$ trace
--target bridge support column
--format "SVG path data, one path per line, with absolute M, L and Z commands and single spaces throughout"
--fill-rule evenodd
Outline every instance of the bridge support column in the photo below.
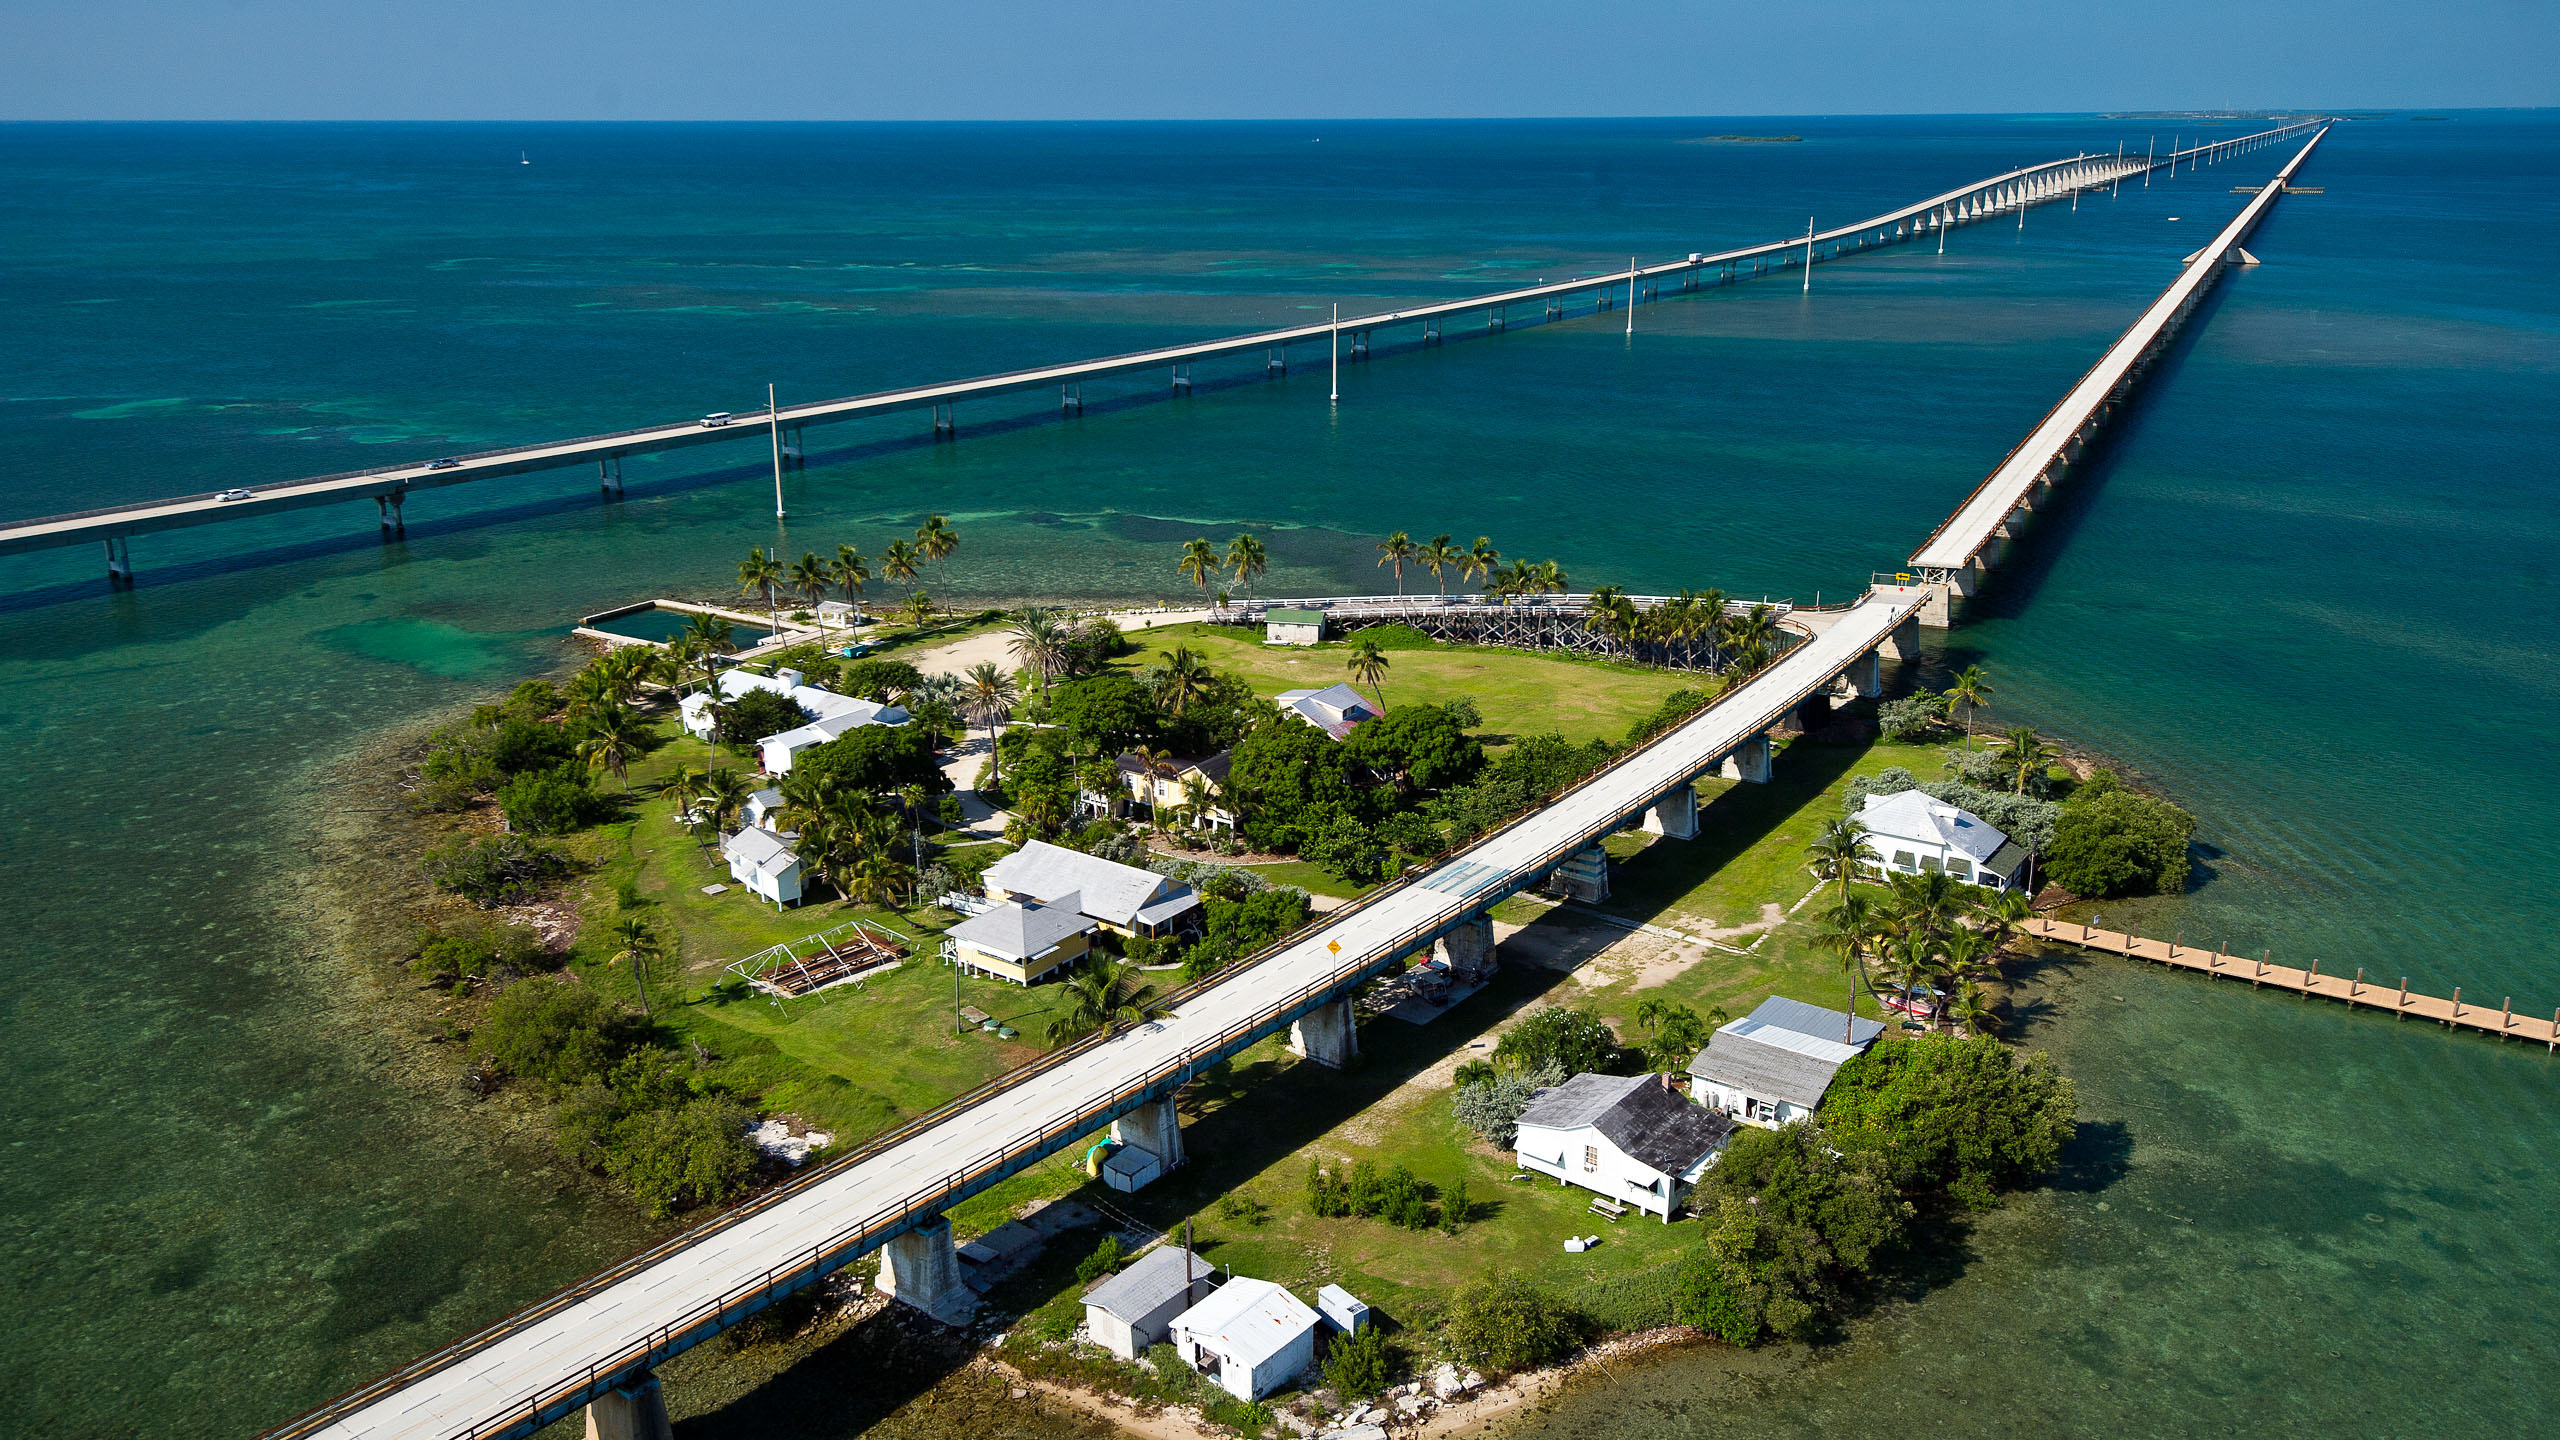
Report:
M 1179 1167 L 1186 1159 L 1174 1095 L 1168 1094 L 1159 1099 L 1149 1101 L 1113 1122 L 1109 1138 L 1115 1143 L 1148 1151 L 1167 1171 Z
M 974 1316 L 977 1300 L 963 1282 L 947 1216 L 938 1216 L 893 1238 L 882 1248 L 882 1262 L 874 1288 L 951 1326 L 963 1325 Z
M 673 1440 L 659 1379 L 652 1373 L 629 1385 L 612 1389 L 588 1404 L 586 1412 L 586 1440 Z
M 1173 392 L 1179 394 L 1189 394 L 1192 388 L 1192 382 L 1189 371 L 1190 367 L 1185 364 L 1173 366 L 1171 385 Z
M 1427 319 L 1425 323 L 1425 327 L 1422 342 L 1426 346 L 1439 344 L 1441 340 L 1439 325 L 1437 319 Z
M 377 497 L 380 528 L 386 537 L 405 532 L 405 523 L 402 510 L 405 495 L 401 492 L 396 491 Z
M 1266 369 L 1267 373 L 1276 373 L 1285 376 L 1287 369 L 1285 347 L 1274 347 L 1267 352 Z
M 1488 978 L 1498 971 L 1499 965 L 1491 918 L 1480 914 L 1460 924 L 1435 941 L 1435 955 L 1447 968 L 1454 982 L 1463 985 L 1471 985 Z
M 130 557 L 128 536 L 110 536 L 105 538 L 104 545 L 111 584 L 130 586 L 134 578 Z
M 1769 734 L 1765 731 L 1751 737 L 1724 758 L 1719 769 L 1722 778 L 1749 783 L 1768 783 L 1772 777 L 1772 760 Z
M 621 472 L 621 456 L 598 459 L 600 492 L 604 498 L 618 500 L 624 497 L 624 487 Z
M 1647 810 L 1643 823 L 1644 830 L 1668 839 L 1689 840 L 1695 838 L 1698 830 L 1696 792 L 1692 785 L 1684 783 L 1655 801 Z
M 1919 619 L 1915 616 L 1901 622 L 1881 640 L 1875 653 L 1883 658 L 1904 662 L 1920 659 Z
M 1355 1010 L 1348 997 L 1303 1015 L 1292 1024 L 1289 1043 L 1291 1052 L 1324 1068 L 1341 1069 L 1359 1053 Z
M 1600 845 L 1595 844 L 1565 859 L 1548 878 L 1547 889 L 1566 898 L 1588 904 L 1604 902 L 1610 895 L 1606 852 Z
M 1855 697 L 1862 699 L 1876 698 L 1882 694 L 1880 649 L 1869 651 L 1852 662 L 1843 672 L 1842 677 L 1848 684 Z
M 1061 385 L 1061 413 L 1081 416 L 1084 411 L 1080 384 Z

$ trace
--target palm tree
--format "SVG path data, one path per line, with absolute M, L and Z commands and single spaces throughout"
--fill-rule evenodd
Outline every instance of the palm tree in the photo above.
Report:
M 898 583 L 911 582 L 917 577 L 919 563 L 924 557 L 906 540 L 892 540 L 881 558 L 883 576 L 889 581 Z
M 915 629 L 921 631 L 931 622 L 935 608 L 928 594 L 921 589 L 911 593 L 902 610 L 902 617 Z
M 1807 847 L 1810 867 L 1819 878 L 1836 882 L 1839 898 L 1844 904 L 1848 897 L 1850 885 L 1862 860 L 1877 853 L 1866 842 L 1866 830 L 1856 820 L 1842 817 L 1831 820 Z
M 1184 777 L 1182 808 L 1189 824 L 1195 828 L 1204 825 L 1213 803 L 1210 784 L 1206 777 L 1196 772 Z
M 813 615 L 831 587 L 833 579 L 829 566 L 813 552 L 807 552 L 790 567 L 787 577 L 789 587 L 808 599 Z M 821 623 L 821 636 L 825 629 Z
M 1960 704 L 1966 709 L 1966 748 L 1970 749 L 1972 744 L 1974 714 L 1978 708 L 1989 703 L 1993 694 L 1992 686 L 1985 671 L 1978 664 L 1969 666 L 1955 677 L 1944 694 L 1951 707 Z
M 1465 580 L 1484 579 L 1490 582 L 1502 557 L 1487 536 L 1478 536 L 1460 561 L 1461 579 Z
M 1838 956 L 1849 981 L 1848 1013 L 1854 1015 L 1857 995 L 1862 987 L 1871 990 L 1866 965 L 1875 952 L 1881 931 L 1873 899 L 1865 894 L 1844 892 L 1838 905 L 1821 916 L 1814 943 Z
M 1213 544 L 1204 538 L 1195 538 L 1185 544 L 1177 569 L 1184 576 L 1198 585 L 1206 602 L 1210 578 L 1222 572 L 1222 567 L 1218 552 Z
M 1065 981 L 1061 992 L 1067 1008 L 1047 1025 L 1047 1038 L 1052 1045 L 1116 1024 L 1138 1022 L 1147 1018 L 1152 1009 L 1148 987 L 1134 975 L 1125 961 L 1103 954 L 1088 952 L 1086 967 Z
M 1157 701 L 1177 717 L 1181 716 L 1190 702 L 1204 696 L 1208 691 L 1212 673 L 1203 657 L 1186 646 L 1178 646 L 1165 654 L 1162 664 L 1157 668 L 1155 693 Z
M 698 612 L 690 617 L 680 638 L 691 642 L 697 649 L 715 655 L 735 652 L 735 626 L 726 617 Z
M 1446 591 L 1444 574 L 1447 570 L 1463 568 L 1467 552 L 1452 544 L 1452 536 L 1444 533 L 1420 548 L 1413 557 L 1416 563 L 1429 570 L 1434 577 L 1436 590 L 1445 597 Z
M 2014 792 L 2023 796 L 2029 776 L 2047 770 L 2055 753 L 2030 726 L 2017 726 L 2006 731 L 2004 736 L 2010 748 L 2007 762 L 2015 775 Z
M 1733 665 L 1748 674 L 1766 665 L 1772 656 L 1777 629 L 1775 615 L 1770 606 L 1764 603 L 1754 605 L 1742 616 L 1726 617 L 1721 642 L 1731 656 Z
M 636 753 L 644 731 L 638 718 L 627 705 L 609 701 L 590 710 L 584 717 L 576 750 L 591 768 L 607 771 L 620 780 L 629 793 L 628 765 Z
M 1999 948 L 2024 935 L 2027 921 L 2034 916 L 2033 901 L 2021 890 L 2010 889 L 1996 892 L 1977 902 L 1973 912 L 1973 922 L 1986 933 L 1994 937 Z
M 843 589 L 846 602 L 859 613 L 860 597 L 872 576 L 867 559 L 856 547 L 849 545 L 838 545 L 834 562 L 830 568 L 830 576 L 834 583 Z
M 1525 596 L 1536 592 L 1539 574 L 1536 568 L 1524 561 L 1514 559 L 1507 568 L 1489 569 L 1486 589 L 1507 603 L 1512 598 Z
M 1378 565 L 1393 565 L 1399 597 L 1403 594 L 1402 568 L 1405 562 L 1418 558 L 1419 550 L 1407 532 L 1399 530 L 1390 534 L 1377 548 L 1381 556 Z
M 1566 573 L 1555 560 L 1550 559 L 1541 563 L 1534 571 L 1536 591 L 1543 594 L 1564 594 L 1569 588 L 1569 581 Z
M 1268 557 L 1264 543 L 1248 532 L 1237 536 L 1228 546 L 1225 561 L 1239 586 L 1249 588 L 1251 580 L 1266 571 Z
M 1067 633 L 1053 612 L 1042 607 L 1026 606 L 1012 613 L 1008 629 L 1012 650 L 1025 672 L 1037 678 L 1043 696 L 1047 694 L 1052 679 L 1063 666 L 1067 652 Z
M 958 547 L 960 540 L 943 515 L 930 515 L 917 532 L 918 553 L 924 558 L 937 563 L 944 583 L 948 584 L 947 559 Z
M 700 801 L 710 809 L 710 816 L 716 828 L 726 830 L 729 819 L 741 811 L 754 789 L 753 785 L 735 769 L 724 766 L 708 770 L 701 782 Z
M 1378 696 L 1381 713 L 1385 710 L 1382 682 L 1390 664 L 1384 652 L 1374 639 L 1362 638 L 1355 642 L 1348 657 L 1347 668 L 1358 683 L 1369 685 Z
M 2001 1027 L 1999 1015 L 1980 985 L 1968 984 L 1959 988 L 1949 998 L 1942 1012 L 1970 1034 L 1981 1035 L 1996 1034 Z
M 612 958 L 616 961 L 628 960 L 632 963 L 638 999 L 645 1017 L 650 1016 L 647 967 L 648 961 L 663 954 L 662 945 L 645 917 L 631 915 L 622 917 L 611 926 L 610 935 L 619 948 Z
M 755 547 L 739 566 L 738 575 L 741 590 L 751 594 L 761 591 L 768 606 L 771 628 L 778 631 L 777 590 L 784 580 L 784 568 L 760 547 Z
M 962 708 L 967 715 L 987 731 L 995 783 L 1001 787 L 1001 757 L 997 742 L 997 726 L 1010 716 L 1013 707 L 1019 699 L 1019 690 L 1013 677 L 992 661 L 980 661 L 963 676 Z

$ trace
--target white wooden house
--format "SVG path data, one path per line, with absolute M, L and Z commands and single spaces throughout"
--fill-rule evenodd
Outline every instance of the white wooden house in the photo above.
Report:
M 1593 1191 L 1612 1205 L 1630 1206 L 1668 1221 L 1693 1184 L 1714 1162 L 1734 1129 L 1729 1119 L 1687 1101 L 1670 1088 L 1667 1075 L 1619 1077 L 1585 1072 L 1540 1093 L 1519 1118 L 1514 1150 L 1520 1168 Z
M 1689 1065 L 1695 1102 L 1744 1123 L 1773 1129 L 1813 1114 L 1839 1068 L 1867 1048 L 1885 1030 L 1883 1023 L 1780 997 L 1770 997 L 1747 1016 L 1719 1028 Z
M 727 838 L 722 846 L 733 880 L 751 892 L 780 906 L 795 904 L 802 899 L 802 868 L 800 858 L 771 832 L 748 825 Z
M 1862 859 L 1862 869 L 1873 878 L 1889 873 L 1916 874 L 1942 870 L 1955 879 L 1995 890 L 2028 884 L 2029 852 L 1977 815 L 1913 789 L 1866 798 L 1855 818 L 1873 855 Z

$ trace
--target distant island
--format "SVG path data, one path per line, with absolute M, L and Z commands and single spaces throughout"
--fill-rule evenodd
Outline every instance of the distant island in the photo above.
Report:
M 1794 134 L 1767 136 L 1754 135 L 1727 134 L 1710 137 L 1701 137 L 1679 142 L 1686 144 L 1729 143 L 1801 143 L 1802 137 Z

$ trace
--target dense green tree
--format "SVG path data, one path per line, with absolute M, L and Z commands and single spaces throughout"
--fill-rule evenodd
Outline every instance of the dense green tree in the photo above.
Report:
M 1420 789 L 1435 790 L 1470 781 L 1485 762 L 1481 743 L 1462 729 L 1443 705 L 1406 704 L 1391 708 L 1383 715 L 1358 727 L 1342 745 L 1353 759 Z
M 1899 1241 L 1911 1212 L 1881 1160 L 1852 1149 L 1836 1149 L 1821 1126 L 1801 1122 L 1773 1130 L 1742 1128 L 1693 1193 L 1692 1205 L 1708 1222 L 1707 1240 L 1681 1266 L 1674 1316 L 1737 1344 L 1750 1344 L 1768 1334 L 1801 1339 L 1813 1333 L 1847 1281 L 1872 1269 L 1879 1255 Z
M 1584 1326 L 1580 1316 L 1557 1296 L 1519 1275 L 1498 1271 L 1463 1284 L 1453 1296 L 1443 1332 L 1449 1350 L 1462 1362 L 1496 1372 L 1514 1372 L 1535 1369 L 1559 1361 L 1579 1343 Z
M 1152 745 L 1159 737 L 1158 711 L 1152 699 L 1133 676 L 1115 671 L 1058 684 L 1048 699 L 1048 720 L 1065 731 L 1072 742 L 1110 756 L 1141 745 Z
M 1323 1363 L 1322 1372 L 1326 1385 L 1345 1401 L 1366 1400 L 1379 1394 L 1396 1378 L 1392 1355 L 1382 1328 L 1373 1325 L 1359 1331 L 1334 1337 Z
M 847 662 L 837 672 L 834 687 L 839 693 L 886 703 L 910 694 L 923 680 L 916 666 L 906 661 L 879 657 L 871 657 Z
M 750 690 L 720 709 L 716 723 L 718 741 L 737 747 L 752 746 L 771 736 L 800 727 L 814 718 L 808 710 L 788 696 L 764 690 Z
M 2084 786 L 2063 804 L 2043 856 L 2045 876 L 2075 894 L 2096 897 L 2151 893 L 2176 893 L 2183 890 L 2190 866 L 2189 849 L 2195 829 L 2195 818 L 2172 803 L 2111 785 Z
M 1375 831 L 1348 813 L 1335 815 L 1322 826 L 1302 834 L 1299 849 L 1300 856 L 1349 884 L 1364 887 L 1375 883 L 1384 875 L 1389 853 Z
M 1227 783 L 1228 793 L 1241 804 L 1241 823 L 1248 839 L 1271 848 L 1295 849 L 1304 834 L 1330 823 L 1337 814 L 1364 818 L 1367 799 L 1353 777 L 1353 763 L 1341 744 L 1316 727 L 1290 719 L 1259 726 L 1236 746 Z
M 560 852 L 521 834 L 459 836 L 424 856 L 420 866 L 433 885 L 469 899 L 483 908 L 491 908 L 530 896 L 568 871 L 568 861 Z
M 919 784 L 936 795 L 948 787 L 933 748 L 933 734 L 919 725 L 859 726 L 836 739 L 801 751 L 793 758 L 792 776 L 808 775 L 812 782 L 825 778 L 844 791 L 878 795 Z
M 564 1086 L 605 1076 L 629 1045 L 629 1029 L 624 1015 L 591 988 L 563 979 L 537 976 L 507 987 L 490 1003 L 472 1037 L 475 1052 L 508 1074 Z
M 743 1136 L 754 1118 L 747 1109 L 724 1096 L 703 1096 L 672 1107 L 652 1107 L 630 1115 L 617 1126 L 605 1159 L 605 1170 L 625 1183 L 653 1216 L 664 1218 L 682 1209 L 715 1204 L 747 1188 L 754 1174 L 755 1152 Z
M 2030 1182 L 2053 1168 L 2075 1128 L 2076 1091 L 2041 1051 L 2020 1057 L 2018 1052 L 1986 1036 L 1933 1036 L 1888 1037 L 1842 1068 L 1826 1093 L 1820 1114 L 1824 1127 L 1841 1149 L 1871 1154 L 1884 1163 L 1895 1184 L 1907 1190 L 1942 1192 L 1961 1206 L 1989 1206 L 1999 1192 Z
M 1590 1072 L 1610 1073 L 1619 1066 L 1620 1040 L 1595 1010 L 1579 1007 L 1550 1006 L 1534 1012 L 1506 1029 L 1494 1047 L 1495 1062 L 1519 1073 L 1553 1066 L 1567 1075 Z
M 541 771 L 517 775 L 498 788 L 495 798 L 512 831 L 525 835 L 544 836 L 564 834 L 601 817 L 609 803 L 594 789 L 587 772 L 573 761 Z

